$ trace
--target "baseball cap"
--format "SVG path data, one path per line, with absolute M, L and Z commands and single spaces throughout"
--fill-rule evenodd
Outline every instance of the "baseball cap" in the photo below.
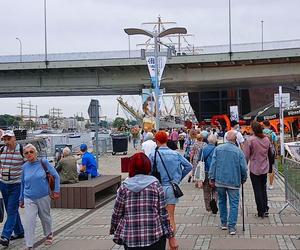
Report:
M 1 137 L 2 138 L 6 136 L 10 137 L 14 137 L 15 135 L 13 131 L 11 130 L 8 130 L 4 131 Z
M 86 151 L 87 149 L 87 145 L 85 144 L 81 144 L 80 147 L 81 152 L 82 151 Z

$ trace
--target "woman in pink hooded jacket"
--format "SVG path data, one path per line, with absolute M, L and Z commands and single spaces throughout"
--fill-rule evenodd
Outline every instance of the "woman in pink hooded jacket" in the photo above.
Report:
M 256 205 L 257 205 L 257 216 L 263 218 L 268 217 L 268 213 L 269 207 L 268 208 L 267 189 L 267 175 L 269 170 L 269 166 L 268 153 L 271 145 L 268 137 L 263 134 L 263 128 L 261 124 L 255 121 L 251 125 L 254 135 L 249 138 L 246 142 L 243 150 L 245 154 L 247 162 L 251 161 L 249 165 L 250 173 L 250 177 L 252 184 L 254 192 Z

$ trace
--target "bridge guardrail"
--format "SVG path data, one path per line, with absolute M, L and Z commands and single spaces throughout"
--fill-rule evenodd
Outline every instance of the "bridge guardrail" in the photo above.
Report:
M 61 61 L 84 60 L 114 59 L 131 58 L 140 58 L 140 50 L 120 50 L 118 51 L 109 51 L 87 52 L 61 53 L 56 53 L 48 54 L 48 61 Z M 250 43 L 232 44 L 231 49 L 233 53 L 236 52 L 265 51 L 272 50 L 287 49 L 291 49 L 300 48 L 300 39 L 293 40 L 273 41 L 263 43 L 263 50 L 262 47 L 262 42 Z M 229 53 L 229 45 L 227 44 L 225 45 L 194 46 L 182 47 L 178 52 L 177 50 L 174 56 L 197 55 L 203 55 L 221 53 Z M 34 54 L 30 55 L 22 55 L 22 62 L 42 62 L 46 59 L 44 54 Z M 0 57 L 0 63 L 16 63 L 20 62 L 20 55 L 5 55 Z M 162 51 L 167 50 L 163 48 Z
M 286 203 L 283 208 L 278 212 L 281 213 L 286 207 L 291 206 L 299 213 L 300 213 L 300 162 L 287 158 L 284 158 L 284 164 L 283 162 L 284 168 L 284 175 L 285 191 L 285 195 Z

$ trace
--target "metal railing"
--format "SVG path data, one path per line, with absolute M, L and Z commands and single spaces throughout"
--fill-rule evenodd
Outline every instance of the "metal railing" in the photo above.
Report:
M 107 153 L 112 151 L 112 141 L 111 137 L 107 137 L 109 138 L 99 138 L 98 145 L 98 150 L 99 156 L 101 156 Z M 94 148 L 96 148 L 96 144 L 94 140 L 93 144 Z
M 86 52 L 62 53 L 54 53 L 48 54 L 47 60 L 51 62 L 52 61 L 62 61 L 85 60 L 114 59 L 131 58 L 140 58 L 141 50 L 120 50 L 118 51 L 108 51 Z M 194 55 L 202 55 L 224 53 L 229 53 L 229 45 L 228 44 L 224 45 L 220 45 L 200 46 L 180 48 L 180 52 L 176 50 L 175 56 Z M 273 41 L 263 43 L 263 51 L 274 50 L 287 49 L 291 49 L 300 48 L 300 39 L 291 40 Z M 260 42 L 256 42 L 254 43 L 249 43 L 233 44 L 231 49 L 233 53 L 236 52 L 262 51 L 262 47 Z M 29 55 L 22 55 L 22 62 L 42 62 L 46 59 L 44 54 L 33 54 Z M 20 55 L 2 55 L 0 58 L 0 63 L 16 63 L 20 62 Z M 152 49 L 146 50 L 151 51 Z
M 286 203 L 282 209 L 278 212 L 281 213 L 286 207 L 290 206 L 294 208 L 299 214 L 300 212 L 300 162 L 298 162 L 288 158 L 284 158 L 284 164 L 283 162 L 284 173 L 285 191 L 285 195 Z

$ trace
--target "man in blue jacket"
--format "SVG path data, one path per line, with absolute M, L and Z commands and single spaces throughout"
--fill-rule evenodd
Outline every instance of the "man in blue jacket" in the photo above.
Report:
M 209 172 L 209 178 L 211 186 L 215 186 L 217 190 L 218 194 L 218 201 L 220 213 L 221 225 L 222 230 L 229 230 L 230 235 L 236 235 L 236 224 L 238 215 L 239 197 L 239 191 L 240 185 L 246 181 L 247 177 L 247 165 L 245 157 L 241 149 L 235 145 L 236 139 L 236 131 L 228 131 L 227 136 L 227 142 L 217 147 L 214 152 L 212 161 L 211 166 Z M 227 195 L 229 199 L 230 210 L 228 217 L 227 200 Z

